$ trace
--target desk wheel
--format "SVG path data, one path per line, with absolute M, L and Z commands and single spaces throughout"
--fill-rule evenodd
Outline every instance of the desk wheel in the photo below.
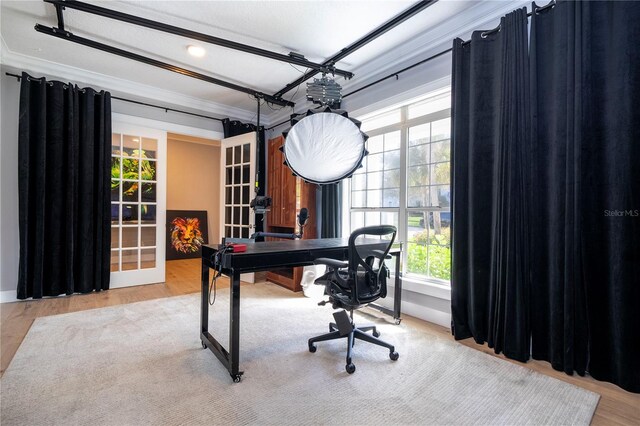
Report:
M 309 352 L 314 353 L 316 352 L 317 348 L 315 344 L 311 343 L 309 343 L 308 348 L 309 348 Z
M 395 321 L 395 325 L 400 325 L 400 324 L 402 320 L 401 318 L 396 318 Z
M 391 351 L 389 354 L 390 359 L 394 361 L 398 360 L 399 356 L 398 352 L 394 351 Z
M 352 363 L 350 363 L 345 366 L 345 369 L 348 374 L 353 374 L 356 370 L 356 368 L 354 364 Z
M 202 348 L 205 349 L 207 348 L 206 343 L 205 345 L 204 341 L 201 341 Z
M 241 382 L 242 378 L 243 377 L 240 374 L 232 376 L 233 381 L 234 383 L 238 383 Z

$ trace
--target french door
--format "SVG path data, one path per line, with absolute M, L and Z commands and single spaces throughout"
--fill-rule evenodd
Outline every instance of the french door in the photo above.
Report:
M 224 184 L 224 189 L 221 193 L 221 236 L 228 238 L 248 238 L 255 232 L 255 215 L 249 203 L 254 196 L 255 177 L 256 135 L 254 131 L 243 135 L 228 138 L 221 140 L 221 180 Z M 241 280 L 250 282 L 254 282 L 254 273 L 242 275 Z
M 111 288 L 162 282 L 165 282 L 165 251 L 166 185 L 166 132 L 123 123 L 114 122 L 112 126 L 111 191 Z

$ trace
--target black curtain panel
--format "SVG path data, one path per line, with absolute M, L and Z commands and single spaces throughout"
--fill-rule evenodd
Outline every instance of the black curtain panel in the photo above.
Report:
M 533 99 L 534 187 L 532 241 L 534 245 L 532 315 L 532 353 L 534 358 L 549 360 L 555 369 L 584 374 L 586 370 L 596 379 L 610 381 L 630 391 L 640 392 L 640 166 L 640 34 L 640 2 L 577 2 L 561 1 L 554 7 L 532 17 L 531 52 Z
M 259 133 L 259 139 L 260 143 L 257 147 L 257 153 L 258 161 L 257 165 L 259 186 L 257 195 L 269 195 L 265 193 L 266 189 L 266 156 L 268 151 L 266 141 L 264 127 L 260 126 Z M 256 131 L 256 126 L 248 123 L 243 123 L 240 121 L 227 118 L 222 120 L 224 136 L 226 138 L 241 135 L 247 133 Z M 256 220 L 255 228 L 255 232 L 260 232 L 264 231 L 264 220 Z
M 515 11 L 502 18 L 499 31 L 475 31 L 469 44 L 457 38 L 453 46 L 452 161 L 453 228 L 452 327 L 456 340 L 472 337 L 479 343 L 487 342 L 498 353 L 503 352 L 507 357 L 522 361 L 529 359 L 530 351 L 528 252 L 528 196 L 527 179 L 530 150 L 530 129 L 528 71 L 529 67 L 527 49 L 528 41 L 526 8 Z
M 337 238 L 342 237 L 342 182 L 326 185 L 319 185 L 316 194 L 316 211 L 319 212 L 316 222 L 320 238 Z
M 111 109 L 110 94 L 59 82 L 32 78 L 23 72 L 21 80 L 19 123 L 19 206 L 20 258 L 17 297 L 21 299 L 105 290 L 109 288 L 110 268 L 110 183 Z

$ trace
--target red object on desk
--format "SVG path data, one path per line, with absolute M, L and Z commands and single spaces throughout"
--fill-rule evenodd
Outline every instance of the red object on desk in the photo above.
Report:
M 245 252 L 247 248 L 246 244 L 236 243 L 229 243 L 228 246 L 229 247 L 231 252 L 236 253 Z

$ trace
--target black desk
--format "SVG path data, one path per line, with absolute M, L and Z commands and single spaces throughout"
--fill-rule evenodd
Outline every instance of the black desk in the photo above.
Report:
M 240 274 L 250 272 L 265 271 L 279 268 L 312 265 L 315 259 L 322 257 L 344 260 L 348 260 L 348 239 L 335 238 L 337 239 L 322 239 L 264 242 L 247 245 L 247 251 L 242 253 L 226 253 L 221 256 L 221 271 L 230 278 L 230 307 L 229 350 L 225 349 L 208 331 L 209 297 L 209 269 L 215 267 L 213 260 L 220 246 L 206 245 L 202 247 L 202 280 L 201 303 L 201 339 L 203 348 L 208 347 L 228 370 L 234 382 L 239 382 L 243 373 L 239 368 L 239 331 L 240 309 Z M 400 323 L 401 293 L 400 266 L 401 246 L 389 252 L 396 257 L 394 303 L 394 311 L 381 307 L 377 308 L 394 316 L 396 323 Z M 359 239 L 358 244 L 373 250 L 386 248 L 386 243 L 376 239 Z

